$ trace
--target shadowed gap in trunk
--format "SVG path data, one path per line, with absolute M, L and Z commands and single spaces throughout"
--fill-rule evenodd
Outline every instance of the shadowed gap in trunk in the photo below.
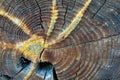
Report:
M 44 80 L 58 80 L 57 77 L 56 73 L 55 68 L 51 63 L 47 62 L 43 62 L 39 63 L 39 64 L 36 70 L 38 70 L 36 72 L 38 77 L 42 78 Z

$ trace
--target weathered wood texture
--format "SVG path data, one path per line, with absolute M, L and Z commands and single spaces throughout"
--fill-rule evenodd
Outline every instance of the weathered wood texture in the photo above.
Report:
M 26 80 L 24 77 L 28 74 L 29 80 L 39 80 L 41 79 L 50 80 L 53 79 L 53 72 L 55 67 L 56 74 L 59 80 L 120 80 L 120 0 L 92 0 L 86 9 L 81 20 L 77 25 L 75 21 L 73 26 L 71 23 L 74 18 L 82 9 L 84 5 L 88 0 L 4 0 L 0 0 L 0 71 L 1 75 L 0 80 L 8 80 L 12 78 L 12 76 L 14 80 Z M 23 52 L 16 50 L 20 48 L 15 48 L 15 45 L 19 43 L 19 42 L 23 42 L 33 38 L 30 37 L 34 34 L 38 36 L 42 36 L 44 39 L 46 44 L 44 45 L 41 43 L 39 48 L 43 47 L 42 48 L 39 54 L 39 59 L 41 60 L 35 61 L 38 57 L 34 60 Z M 38 67 L 41 61 L 44 62 L 50 62 L 54 67 L 48 67 L 44 69 L 42 67 Z M 70 33 L 66 30 L 70 24 L 75 28 Z M 6 11 L 8 14 L 2 14 L 2 10 Z M 20 22 L 17 22 L 18 19 L 22 21 L 22 24 L 17 24 Z M 65 31 L 64 36 L 58 35 Z M 10 17 L 11 15 L 17 18 L 16 20 Z M 21 56 L 27 58 L 21 60 Z M 45 74 L 45 69 L 48 71 L 48 74 Z M 32 69 L 31 68 L 32 64 L 36 63 L 35 64 Z M 30 31 L 30 33 L 27 32 L 27 27 Z M 23 46 L 24 48 L 26 49 L 28 48 Z M 79 19 L 81 17 L 78 17 L 78 21 Z M 35 40 L 39 39 L 37 37 Z M 38 41 L 33 43 L 38 43 Z M 34 44 L 28 42 L 30 44 Z M 32 74 L 27 73 L 31 73 L 32 70 Z M 51 79 L 49 77 L 50 74 Z

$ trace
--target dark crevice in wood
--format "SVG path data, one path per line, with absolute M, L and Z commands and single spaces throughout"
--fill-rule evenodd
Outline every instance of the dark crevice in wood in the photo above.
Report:
M 40 20 L 40 24 L 42 29 L 44 30 L 44 26 L 42 25 L 42 21 L 43 22 L 41 17 L 42 15 L 41 11 L 41 7 L 39 5 L 38 1 L 36 0 L 35 1 L 39 9 L 40 17 L 39 16 Z
M 23 57 L 20 57 L 19 60 L 19 64 L 18 62 L 17 67 L 22 67 L 19 72 L 18 72 L 13 76 L 15 77 L 28 66 L 31 62 L 31 61 Z
M 120 35 L 120 33 L 116 34 L 114 34 L 106 37 L 102 37 L 99 39 L 89 41 L 80 43 L 75 45 L 74 46 L 75 46 L 86 44 L 97 42 L 103 40 L 113 37 L 118 36 Z M 63 48 L 67 47 L 72 46 L 71 44 L 66 46 L 60 47 Z M 48 48 L 51 49 L 61 49 L 59 48 Z
M 37 76 L 43 79 L 44 80 L 58 80 L 57 75 L 55 69 L 55 67 L 49 62 L 40 62 L 36 70 Z M 49 76 L 51 77 L 48 77 Z
M 66 17 L 68 10 L 68 5 L 67 5 L 64 17 L 64 22 L 62 26 L 63 29 L 64 26 L 66 21 Z
M 13 77 L 10 76 L 5 74 L 0 74 L 0 76 L 2 79 L 3 80 L 13 80 Z
M 105 5 L 107 1 L 108 0 L 104 0 L 103 4 L 102 4 L 98 10 L 97 10 L 95 14 L 93 14 L 92 18 L 94 18 L 97 14 L 103 7 Z
M 67 8 L 64 6 L 64 3 L 66 3 L 69 10 L 70 10 L 73 10 L 75 6 L 76 0 L 73 1 L 71 0 L 62 1 L 64 0 L 61 1 L 62 3 L 63 8 Z M 71 6 L 73 7 L 71 9 L 68 7 Z M 72 4 L 74 5 L 72 6 L 71 3 Z M 72 2 L 73 2 L 74 3 L 72 3 Z

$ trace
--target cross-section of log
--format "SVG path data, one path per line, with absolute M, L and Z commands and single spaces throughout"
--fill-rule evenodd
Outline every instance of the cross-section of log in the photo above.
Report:
M 120 0 L 0 0 L 0 80 L 120 80 Z

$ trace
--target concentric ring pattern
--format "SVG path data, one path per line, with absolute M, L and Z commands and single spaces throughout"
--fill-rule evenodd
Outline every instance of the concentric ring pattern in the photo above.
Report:
M 49 76 L 54 74 L 48 72 L 50 75 L 42 73 L 45 71 L 42 68 L 38 67 L 40 63 L 45 62 L 49 62 L 54 66 L 57 76 L 58 80 L 120 80 L 120 0 L 0 0 L 0 80 L 56 80 L 53 78 L 49 78 Z M 45 77 L 38 76 L 40 75 Z

